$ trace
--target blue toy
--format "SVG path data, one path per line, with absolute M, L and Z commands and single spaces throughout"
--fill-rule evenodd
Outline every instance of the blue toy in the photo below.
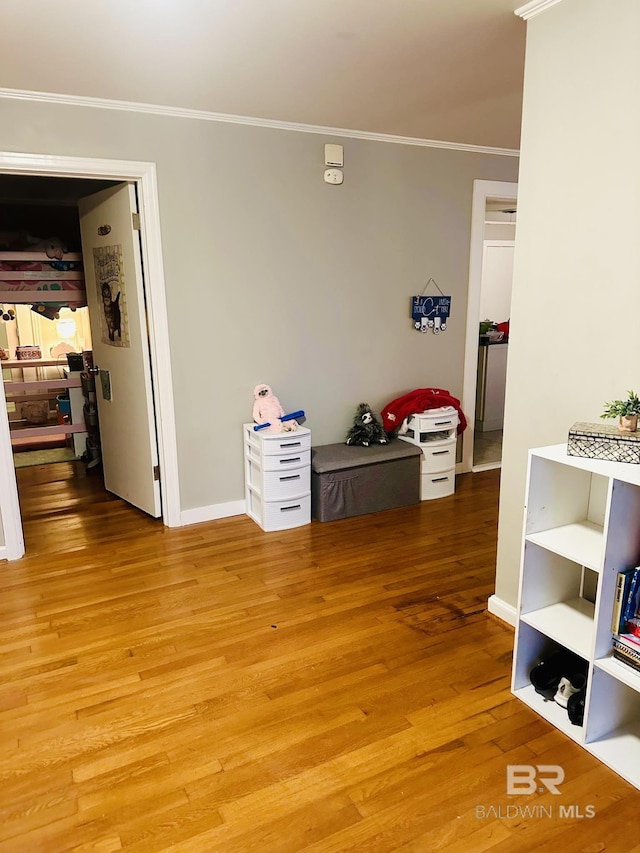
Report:
M 277 419 L 283 422 L 296 419 L 301 418 L 305 416 L 305 412 L 302 410 L 301 410 L 288 414 L 283 415 Z M 262 430 L 271 426 L 270 421 L 265 423 L 255 424 L 254 427 L 254 431 Z

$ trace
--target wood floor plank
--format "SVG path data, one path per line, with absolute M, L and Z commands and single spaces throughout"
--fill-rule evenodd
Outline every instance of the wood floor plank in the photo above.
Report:
M 0 779 L 4 788 L 0 814 L 0 853 L 69 853 L 75 851 L 182 853 L 399 853 L 551 850 L 557 837 L 564 852 L 617 849 L 620 826 L 635 820 L 640 794 L 510 695 L 513 631 L 485 610 L 494 587 L 499 471 L 458 476 L 455 495 L 398 510 L 267 534 L 244 515 L 171 530 L 103 491 L 100 481 L 72 462 L 18 471 L 27 553 L 23 560 L 0 565 Z M 567 775 L 562 801 L 596 805 L 593 820 L 548 821 L 526 814 L 478 817 L 477 806 L 514 804 L 505 787 L 508 763 L 561 763 Z M 552 804 L 553 797 L 540 795 L 534 803 Z

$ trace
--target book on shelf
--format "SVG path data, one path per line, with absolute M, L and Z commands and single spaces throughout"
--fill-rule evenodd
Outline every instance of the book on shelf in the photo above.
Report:
M 613 643 L 613 658 L 626 664 L 636 671 L 640 672 L 640 647 L 636 650 L 631 648 L 621 641 L 614 638 Z
M 613 639 L 618 641 L 634 651 L 640 652 L 640 637 L 634 634 L 626 633 L 625 632 L 614 635 Z
M 613 659 L 627 666 L 635 672 L 640 674 L 640 662 L 626 656 L 627 655 L 622 654 L 615 650 L 614 649 L 613 655 Z
M 623 596 L 624 603 L 620 619 L 620 627 L 617 633 L 624 632 L 628 622 L 636 617 L 640 603 L 640 567 L 637 567 L 632 571 L 627 592 Z
M 622 621 L 624 607 L 627 599 L 632 578 L 635 572 L 635 568 L 628 568 L 617 573 L 611 624 L 611 630 L 612 634 L 616 634 L 624 629 L 624 625 Z

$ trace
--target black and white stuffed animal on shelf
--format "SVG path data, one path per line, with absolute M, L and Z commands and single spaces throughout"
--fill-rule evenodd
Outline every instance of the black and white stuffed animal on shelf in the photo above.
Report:
M 387 444 L 389 440 L 380 422 L 369 405 L 365 403 L 361 403 L 358 407 L 354 418 L 352 427 L 348 430 L 346 441 L 346 445 L 358 445 L 366 447 L 375 444 Z

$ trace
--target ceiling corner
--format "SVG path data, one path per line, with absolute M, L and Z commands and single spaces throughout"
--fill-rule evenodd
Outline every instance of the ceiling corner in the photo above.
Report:
M 553 6 L 563 1 L 561 0 L 530 0 L 532 1 L 520 7 L 514 11 L 514 14 L 526 20 L 530 19 L 545 11 L 552 6 Z

